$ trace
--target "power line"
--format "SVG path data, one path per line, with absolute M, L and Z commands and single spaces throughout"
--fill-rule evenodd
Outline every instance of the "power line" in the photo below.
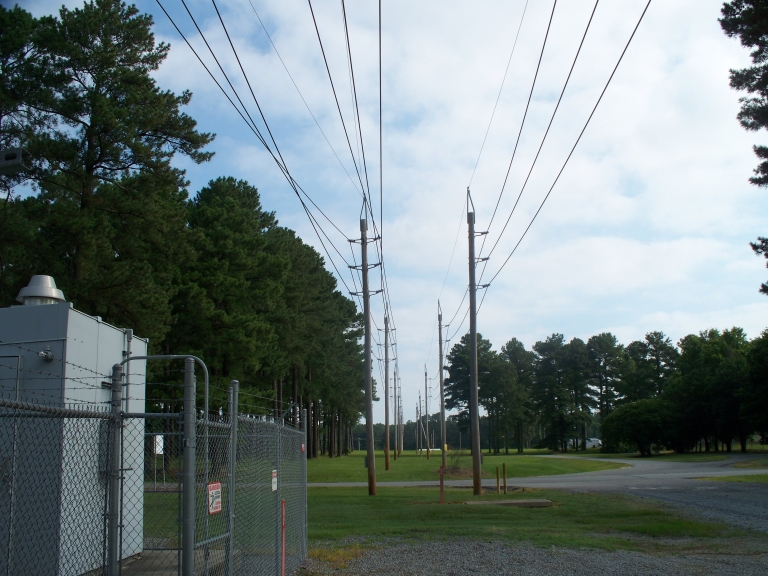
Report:
M 468 188 L 471 185 L 489 133 L 508 73 L 527 9 L 528 4 L 527 0 L 524 7 L 510 54 L 505 70 L 499 90 L 479 152 L 469 180 Z M 454 243 L 446 272 L 438 298 L 439 301 L 442 296 L 452 264 L 456 248 L 464 220 L 464 215 L 466 212 L 466 199 L 461 213 Z M 468 288 L 462 299 L 453 316 L 454 319 L 460 310 L 468 292 Z M 431 347 L 434 341 L 434 328 L 429 345 L 428 356 L 431 352 Z M 450 325 L 451 321 L 446 325 Z
M 548 191 L 534 215 L 512 251 L 498 270 L 491 279 L 489 283 L 491 285 L 509 261 L 511 257 L 515 252 L 540 212 L 563 172 L 566 166 L 573 154 L 595 112 L 614 76 L 650 5 L 651 0 L 649 0 L 630 36 L 599 97 L 568 155 Z
M 524 191 L 540 154 L 560 105 L 581 51 L 599 2 L 599 0 L 596 0 L 588 22 L 566 79 L 552 114 L 533 161 L 513 207 L 496 241 L 488 254 L 488 258 L 493 253 L 506 229 Z M 487 259 L 480 277 L 481 281 L 487 265 Z
M 346 125 L 340 106 L 325 52 L 314 11 L 312 5 L 311 0 L 308 0 L 308 3 L 316 32 L 325 66 L 334 96 L 336 105 L 348 145 L 351 156 L 352 155 L 353 161 L 363 194 L 365 197 L 365 187 L 363 184 L 359 168 L 352 149 Z
M 362 195 L 362 193 L 357 186 L 336 152 L 312 111 L 293 77 L 278 50 L 252 2 L 248 0 L 256 16 L 270 43 L 299 95 L 312 118 L 339 163 L 345 172 L 356 191 Z
M 299 190 L 341 234 L 341 231 L 322 211 L 306 192 L 302 189 L 291 175 L 285 164 L 263 114 L 262 117 L 280 159 L 276 157 L 251 116 L 228 77 L 193 16 L 183 0 L 182 1 L 189 15 L 230 87 L 243 108 L 243 110 L 250 120 L 249 122 L 215 77 L 186 37 L 159 0 L 156 1 L 182 38 L 191 49 L 206 71 L 216 84 L 244 121 L 266 149 L 278 166 L 299 200 L 331 264 L 336 271 L 341 282 L 349 290 L 345 282 L 318 231 L 318 227 L 336 251 L 343 258 L 338 250 L 314 217 L 302 199 Z M 222 25 L 226 29 L 219 13 L 219 15 Z M 236 54 L 235 49 L 230 40 L 230 44 Z M 257 105 L 255 94 L 251 92 Z M 241 69 L 245 77 L 245 73 L 241 65 Z
M 537 65 L 536 70 L 531 87 L 523 116 L 509 165 L 506 173 L 505 178 L 489 223 L 487 229 L 490 229 L 494 219 L 504 192 L 513 161 L 516 155 L 522 132 L 524 127 L 533 93 L 536 84 L 543 56 L 546 46 L 553 18 L 557 3 L 557 0 L 554 0 L 553 5 Z M 482 254 L 486 236 L 483 240 L 479 253 Z
M 390 317 L 394 324 L 394 316 L 391 309 L 391 304 L 386 276 L 386 268 L 383 256 L 381 235 L 378 229 L 370 200 L 370 190 L 363 183 L 358 163 L 355 158 L 345 121 L 343 116 L 327 58 L 311 0 L 307 0 L 310 10 L 324 63 L 331 87 L 338 112 L 353 161 L 363 193 L 364 201 L 364 209 L 366 214 L 370 213 L 374 235 L 379 237 L 379 241 L 374 243 L 377 255 L 381 263 L 382 299 L 385 311 Z M 362 133 L 359 120 L 359 110 L 357 106 L 356 91 L 351 56 L 351 47 L 349 42 L 345 8 L 342 2 L 344 20 L 348 62 L 350 66 L 350 77 L 353 88 L 353 97 L 355 104 L 356 121 L 360 136 L 362 146 Z M 363 166 L 366 176 L 366 183 L 368 182 L 367 171 L 363 152 Z
M 479 153 L 469 181 L 468 186 L 471 186 L 472 181 L 485 145 L 503 89 L 505 82 L 515 49 L 528 4 L 528 0 L 526 1 L 512 48 L 497 97 L 493 109 Z

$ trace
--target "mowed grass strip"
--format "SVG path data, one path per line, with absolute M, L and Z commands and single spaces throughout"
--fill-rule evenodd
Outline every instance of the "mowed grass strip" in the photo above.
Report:
M 725 544 L 734 531 L 719 523 L 687 519 L 666 508 L 627 496 L 566 493 L 552 490 L 527 490 L 505 495 L 490 495 L 478 497 L 482 499 L 547 498 L 554 502 L 554 507 L 533 509 L 501 506 L 468 506 L 463 503 L 475 498 L 469 489 L 446 489 L 446 504 L 440 506 L 438 490 L 430 488 L 379 487 L 377 497 L 368 496 L 366 488 L 309 488 L 309 542 L 324 547 L 344 546 L 350 537 L 364 537 L 373 543 L 382 538 L 440 539 L 458 537 L 503 539 L 543 546 L 587 547 L 611 550 L 674 551 L 695 547 Z
M 768 474 L 755 474 L 751 475 L 728 476 L 718 477 L 713 477 L 701 478 L 701 480 L 705 480 L 719 482 L 746 483 L 764 483 L 768 484 Z
M 745 461 L 736 463 L 733 466 L 736 468 L 745 468 L 749 469 L 760 468 L 768 468 L 768 458 L 758 459 Z
M 549 458 L 543 456 L 508 454 L 510 455 L 484 455 L 484 462 L 482 468 L 484 478 L 495 478 L 497 465 L 500 469 L 506 462 L 507 478 L 554 475 L 617 469 L 626 465 L 619 463 L 573 459 Z M 391 459 L 391 470 L 385 470 L 384 456 L 382 451 L 376 451 L 376 472 L 378 482 L 395 481 L 413 481 L 438 480 L 441 461 L 440 452 L 434 452 L 428 461 L 425 455 L 421 456 L 414 453 L 403 454 L 398 460 Z M 309 483 L 355 482 L 367 482 L 367 472 L 365 466 L 365 453 L 360 450 L 348 455 L 335 458 L 321 457 L 307 461 L 307 479 Z M 466 452 L 462 454 L 453 453 L 448 459 L 446 479 L 471 479 L 471 456 Z

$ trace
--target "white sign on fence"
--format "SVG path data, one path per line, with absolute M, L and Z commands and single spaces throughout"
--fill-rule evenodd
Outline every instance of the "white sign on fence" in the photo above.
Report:
M 221 482 L 216 482 L 208 484 L 208 511 L 209 515 L 215 514 L 221 512 L 222 508 L 222 497 Z
M 272 490 L 273 492 L 277 491 L 277 470 L 272 470 Z
M 154 455 L 160 455 L 164 454 L 164 438 L 161 434 L 154 437 Z

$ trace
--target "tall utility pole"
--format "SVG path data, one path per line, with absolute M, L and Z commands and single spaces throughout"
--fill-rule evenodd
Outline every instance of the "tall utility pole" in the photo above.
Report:
M 418 454 L 421 455 L 421 418 L 420 414 L 421 410 L 421 395 L 419 392 L 419 398 L 416 410 L 416 424 L 415 429 L 416 449 Z
M 385 373 L 385 389 L 384 393 L 385 399 L 385 445 L 384 449 L 385 453 L 385 470 L 390 470 L 390 439 L 389 418 L 390 414 L 389 411 L 389 336 L 388 317 L 385 315 L 384 322 L 384 329 L 385 335 L 384 339 L 385 357 L 384 367 Z
M 371 354 L 370 298 L 368 278 L 367 235 L 367 219 L 360 219 L 362 263 L 361 261 L 363 290 L 364 316 L 364 356 L 366 416 L 366 431 L 368 483 L 369 495 L 376 495 L 376 479 L 373 420 L 373 409 L 372 404 L 373 398 L 371 369 L 372 365 Z
M 438 317 L 439 339 L 439 376 L 440 398 L 440 415 L 441 437 L 441 446 L 442 458 L 441 465 L 445 471 L 447 464 L 447 444 L 446 433 L 445 410 L 444 385 L 443 366 L 443 351 L 442 328 L 442 316 L 439 299 L 438 302 Z
M 400 416 L 399 414 L 400 422 L 400 440 L 399 451 L 401 455 L 404 448 L 404 409 L 402 395 L 402 387 L 400 378 L 398 376 L 398 387 L 399 401 Z
M 397 364 L 395 361 L 395 365 L 393 381 L 393 386 L 394 428 L 394 439 L 395 443 L 394 448 L 394 459 L 396 460 L 398 457 L 398 444 L 399 422 L 398 416 L 399 412 L 398 405 L 397 382 Z
M 427 371 L 426 364 L 425 366 L 425 441 L 427 458 L 429 461 L 430 455 L 429 426 L 428 425 L 429 416 L 428 403 L 428 392 Z
M 479 418 L 478 375 L 477 336 L 476 299 L 476 282 L 475 275 L 476 269 L 475 246 L 475 212 L 469 211 L 471 199 L 468 188 L 468 211 L 467 215 L 469 250 L 469 290 L 470 300 L 469 304 L 470 330 L 470 425 L 473 468 L 473 495 L 482 495 L 481 472 L 481 456 Z

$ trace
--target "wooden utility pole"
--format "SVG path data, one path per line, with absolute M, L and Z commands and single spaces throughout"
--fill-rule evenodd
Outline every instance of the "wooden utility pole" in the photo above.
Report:
M 376 479 L 373 420 L 373 400 L 371 366 L 371 337 L 370 314 L 370 295 L 368 278 L 367 235 L 367 219 L 360 219 L 362 263 L 361 261 L 363 290 L 364 316 L 364 375 L 366 410 L 366 428 L 368 487 L 369 495 L 376 495 Z
M 419 396 L 418 403 L 416 413 L 416 425 L 415 429 L 416 443 L 417 453 L 421 456 L 421 437 L 422 433 L 421 412 L 421 395 L 419 392 Z
M 398 406 L 397 383 L 397 363 L 395 363 L 393 382 L 393 404 L 394 444 L 393 457 L 396 461 L 398 457 L 398 433 L 399 429 L 398 424 L 399 424 L 398 415 Z
M 468 189 L 468 211 L 467 215 L 469 250 L 469 290 L 470 300 L 469 304 L 470 330 L 470 424 L 473 469 L 473 495 L 482 495 L 481 472 L 481 456 L 479 416 L 478 379 L 477 334 L 476 301 L 476 282 L 475 275 L 476 269 L 475 246 L 475 213 L 469 210 L 471 199 Z
M 427 460 L 431 459 L 430 458 L 430 452 L 429 423 L 428 396 L 428 384 L 427 369 L 425 364 L 425 424 L 425 440 Z
M 399 446 L 398 450 L 400 456 L 404 449 L 404 410 L 402 398 L 401 381 L 398 375 L 397 386 L 398 384 L 398 395 L 399 415 L 400 429 Z
M 442 316 L 439 299 L 438 301 L 438 317 L 439 339 L 439 366 L 438 366 L 440 394 L 440 414 L 441 436 L 441 449 L 442 455 L 441 464 L 444 470 L 447 465 L 447 444 L 446 433 L 445 410 L 444 385 L 443 366 L 443 351 L 442 328 Z
M 384 349 L 385 360 L 384 364 L 385 378 L 385 388 L 384 392 L 385 400 L 385 444 L 384 448 L 385 454 L 385 470 L 390 470 L 390 440 L 389 385 L 389 334 L 388 317 L 385 315 L 384 322 Z

